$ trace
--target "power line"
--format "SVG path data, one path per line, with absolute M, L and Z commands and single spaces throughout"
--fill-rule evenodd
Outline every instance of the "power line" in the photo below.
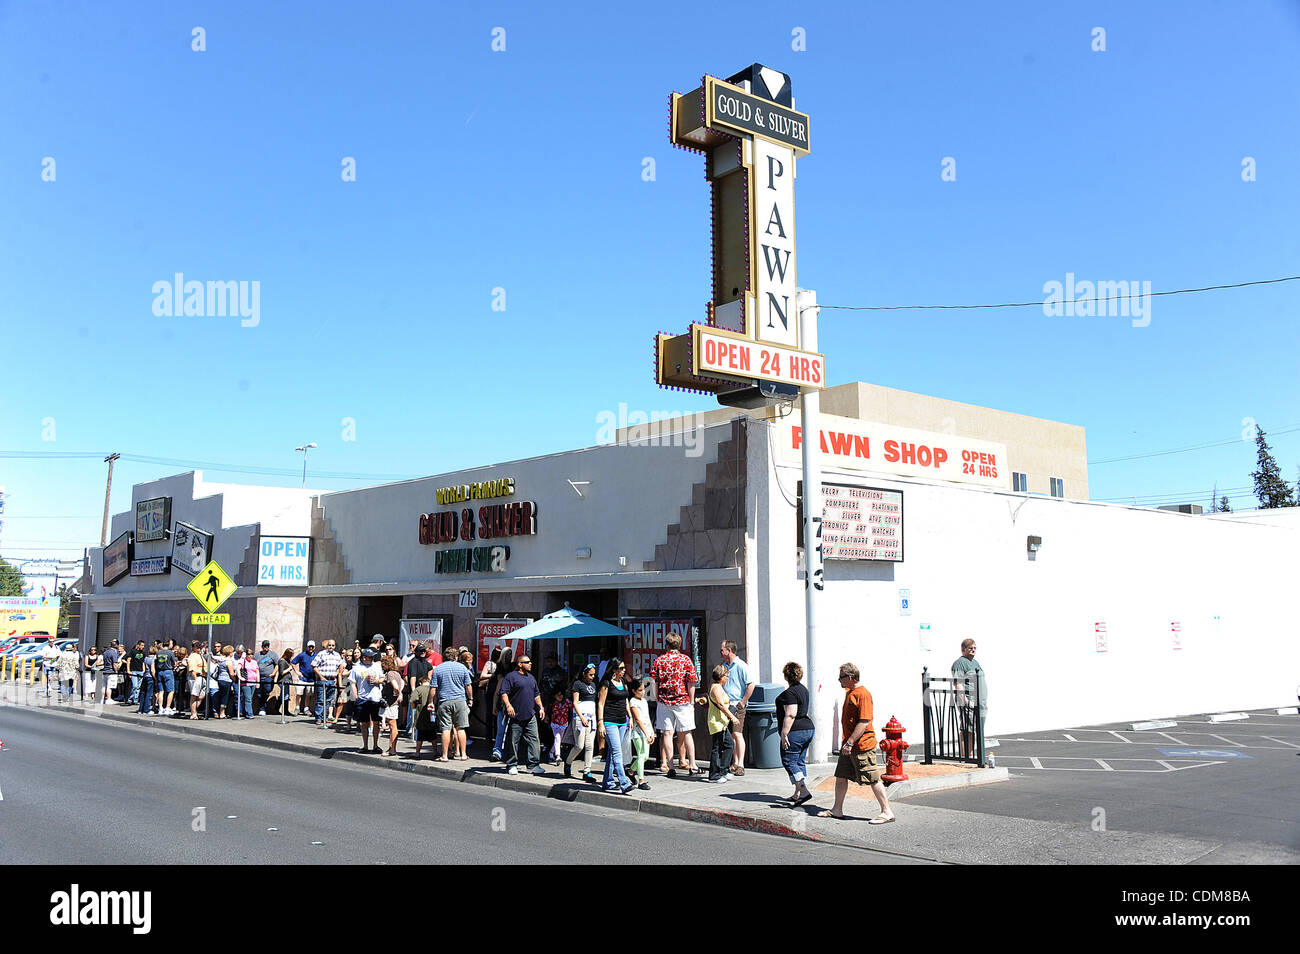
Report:
M 1196 500 L 1203 496 L 1206 492 L 1202 489 L 1188 492 L 1168 492 L 1145 494 L 1131 494 L 1112 497 L 1097 497 L 1092 499 L 1101 502 L 1122 502 L 1136 500 L 1150 502 L 1165 502 L 1178 499 Z M 1216 497 L 1221 496 L 1252 492 L 1254 487 L 1248 486 L 1236 487 L 1218 488 Z
M 83 515 L 34 515 L 26 514 L 22 515 L 12 514 L 6 514 L 4 520 L 29 519 L 96 519 L 100 516 L 99 514 Z
M 823 304 L 818 307 L 824 310 L 875 311 L 918 310 L 960 310 L 1035 307 L 1042 307 L 1045 303 L 1042 299 L 1034 301 L 981 304 L 864 306 L 850 306 Z M 1279 278 L 1190 288 L 1148 293 L 1149 297 L 1167 296 L 1287 282 L 1300 280 L 1300 275 Z M 1075 303 L 1094 302 L 1107 302 L 1142 296 L 1129 295 L 1112 297 L 1098 297 L 1083 299 L 1069 299 Z
M 157 466 L 168 466 L 221 472 L 296 477 L 301 472 L 296 468 L 282 468 L 159 457 L 122 453 L 121 460 Z M 93 452 L 14 451 L 0 451 L 0 459 L 44 460 L 103 459 L 103 453 Z M 311 476 L 317 479 L 361 480 L 370 481 L 392 481 L 413 479 L 421 475 L 325 471 L 311 471 Z
M 1142 454 L 1113 458 L 1088 461 L 1089 466 L 1147 458 L 1174 454 L 1244 442 L 1241 436 L 1225 440 L 1186 447 Z M 1275 430 L 1266 433 L 1275 435 L 1285 434 L 1300 430 L 1300 423 Z

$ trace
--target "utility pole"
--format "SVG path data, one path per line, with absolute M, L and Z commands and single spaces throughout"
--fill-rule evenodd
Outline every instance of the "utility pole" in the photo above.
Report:
M 113 463 L 120 458 L 120 454 L 113 453 L 104 459 L 108 465 L 108 471 L 101 536 L 101 548 L 108 543 L 109 513 L 113 467 Z
M 818 668 L 816 604 L 824 585 L 821 538 L 822 498 L 820 463 L 819 414 L 820 391 L 809 389 L 802 392 L 800 402 L 803 491 L 807 683 L 814 723 L 816 734 L 808 750 L 814 761 L 822 761 L 822 753 L 829 750 L 818 748 L 834 736 L 830 730 L 829 712 L 822 712 L 827 697 L 821 692 L 821 673 Z M 796 297 L 800 327 L 800 348 L 814 353 L 818 349 L 817 324 L 819 309 L 815 290 L 799 289 Z

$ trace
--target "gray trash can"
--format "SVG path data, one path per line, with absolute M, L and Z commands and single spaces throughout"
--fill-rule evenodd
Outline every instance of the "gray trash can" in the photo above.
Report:
M 781 768 L 780 721 L 776 711 L 775 698 L 787 687 L 783 684 L 761 683 L 755 686 L 747 710 L 747 738 L 749 761 L 752 767 L 763 769 Z

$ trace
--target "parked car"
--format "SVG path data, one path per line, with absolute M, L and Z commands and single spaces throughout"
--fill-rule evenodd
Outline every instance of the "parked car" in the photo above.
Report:
M 21 665 L 23 660 L 34 658 L 40 661 L 42 652 L 49 642 L 49 636 L 44 636 L 35 641 L 19 643 L 6 652 L 0 653 L 0 659 L 8 660 L 17 665 Z M 78 640 L 68 638 L 55 641 L 55 647 L 61 651 L 69 644 L 76 645 Z
M 42 648 L 49 640 L 49 634 L 27 634 L 20 636 L 13 636 L 6 639 L 0 644 L 0 657 L 9 655 L 21 649 L 35 645 Z

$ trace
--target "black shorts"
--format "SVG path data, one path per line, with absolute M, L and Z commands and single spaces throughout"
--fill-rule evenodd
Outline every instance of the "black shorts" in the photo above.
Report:
M 363 723 L 373 722 L 378 723 L 382 721 L 382 713 L 385 707 L 381 701 L 357 700 L 355 704 L 357 721 Z

